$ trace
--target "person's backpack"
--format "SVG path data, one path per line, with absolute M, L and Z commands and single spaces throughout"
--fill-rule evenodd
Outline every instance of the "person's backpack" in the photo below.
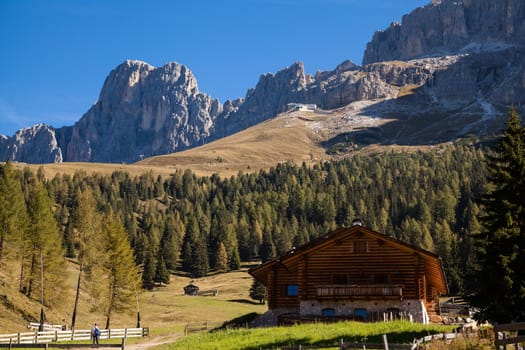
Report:
M 95 327 L 94 333 L 95 337 L 101 336 L 100 335 L 100 329 L 96 328 Z

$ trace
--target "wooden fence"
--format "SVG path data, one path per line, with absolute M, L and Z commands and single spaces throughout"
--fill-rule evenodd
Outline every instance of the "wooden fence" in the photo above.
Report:
M 399 350 L 412 350 L 417 348 L 417 344 L 389 344 L 386 333 L 383 336 L 383 343 L 365 343 L 349 342 L 345 342 L 341 338 L 337 346 L 332 345 L 331 346 L 307 345 L 300 345 L 288 347 L 282 347 L 281 350 L 292 350 L 319 349 L 328 348 L 333 349 L 334 347 L 338 347 L 339 350 L 350 349 L 364 349 Z
M 125 350 L 125 338 L 123 338 L 121 344 L 114 343 L 110 344 L 106 344 L 102 343 L 95 345 L 88 343 L 46 343 L 32 344 L 28 343 L 24 344 L 0 344 L 0 348 L 13 349 L 44 349 L 48 350 L 49 348 L 66 349 L 91 348 L 95 347 L 100 348 L 120 348 L 121 350 Z
M 184 329 L 184 334 L 187 335 L 190 333 L 202 332 L 214 329 L 215 329 L 223 324 L 222 323 L 214 322 L 202 322 L 198 323 L 192 323 L 186 324 L 186 325 Z
M 315 349 L 324 349 L 328 348 L 332 349 L 337 347 L 341 350 L 348 349 L 374 349 L 397 350 L 414 350 L 419 349 L 420 345 L 435 340 L 443 340 L 447 341 L 464 336 L 460 333 L 441 333 L 427 336 L 414 340 L 412 344 L 389 344 L 386 335 L 383 335 L 383 343 L 369 343 L 347 342 L 343 342 L 343 339 L 340 340 L 338 345 L 300 345 L 280 348 L 283 350 L 292 350 Z
M 525 342 L 525 335 L 515 335 L 511 336 L 511 333 L 518 333 L 518 331 L 525 331 L 525 322 L 521 322 L 519 323 L 506 324 L 496 325 L 493 327 L 495 335 L 495 348 L 498 350 L 502 348 L 505 350 L 507 350 L 507 345 L 513 345 L 514 349 L 520 349 L 519 344 Z
M 4 334 L 0 334 L 0 344 L 42 344 L 54 342 L 75 341 L 91 341 L 91 330 L 52 330 L 50 331 L 37 331 L 20 333 Z M 134 337 L 143 337 L 149 335 L 149 328 L 124 328 L 122 329 L 101 329 L 101 334 L 99 339 L 122 339 Z

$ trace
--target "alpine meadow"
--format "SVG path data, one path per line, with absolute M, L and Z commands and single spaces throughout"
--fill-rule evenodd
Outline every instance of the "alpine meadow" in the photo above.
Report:
M 156 0 L 141 2 L 2 0 L 0 4 L 0 29 L 6 38 L 1 40 L 0 131 L 14 134 L 0 136 L 0 330 L 0 347 L 119 347 L 123 350 L 217 349 L 262 350 L 377 348 L 451 350 L 524 348 L 525 340 L 525 0 L 256 1 L 201 2 Z M 361 64 L 353 62 L 357 37 L 368 31 L 369 41 L 363 47 Z M 246 93 L 221 100 L 243 82 Z M 318 66 L 312 75 L 304 68 L 314 60 Z M 99 95 L 79 97 L 96 87 Z

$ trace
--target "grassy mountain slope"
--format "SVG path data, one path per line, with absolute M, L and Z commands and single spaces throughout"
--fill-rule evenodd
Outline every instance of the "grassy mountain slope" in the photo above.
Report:
M 205 322 L 215 325 L 219 325 L 223 322 L 253 312 L 263 313 L 267 306 L 257 304 L 249 298 L 249 289 L 253 279 L 247 274 L 246 269 L 234 272 L 212 275 L 193 280 L 187 277 L 176 275 L 171 275 L 171 281 L 169 285 L 142 292 L 139 296 L 139 305 L 141 316 L 142 326 L 150 327 L 153 335 L 175 333 L 181 334 L 186 323 Z M 29 322 L 38 322 L 40 313 L 40 300 L 30 299 L 18 292 L 17 276 L 19 267 L 16 261 L 11 261 L 0 268 L 0 327 L 2 334 L 21 332 L 28 332 L 27 326 Z M 44 308 L 49 323 L 70 325 L 74 302 L 74 296 L 78 271 L 78 267 L 74 262 L 68 261 L 66 281 L 62 302 L 54 308 Z M 82 290 L 77 319 L 76 329 L 89 329 L 94 322 L 105 326 L 105 317 L 100 311 L 91 309 L 91 301 L 86 292 Z M 129 313 L 113 314 L 111 324 L 111 328 L 135 327 L 137 320 L 137 311 L 134 305 Z M 183 287 L 191 282 L 195 283 L 202 290 L 218 289 L 219 295 L 212 297 L 197 296 L 195 297 L 183 296 Z
M 200 175 L 215 173 L 226 176 L 235 175 L 240 171 L 251 172 L 269 168 L 280 162 L 312 163 L 324 159 L 329 159 L 320 143 L 326 136 L 327 131 L 323 128 L 315 129 L 315 124 L 320 124 L 332 115 L 310 112 L 294 112 L 283 114 L 235 134 L 199 147 L 181 152 L 148 158 L 136 164 L 144 166 L 188 168 Z
M 304 111 L 286 112 L 264 122 L 227 137 L 185 151 L 148 158 L 133 164 L 89 163 L 64 163 L 33 165 L 17 163 L 18 168 L 29 167 L 35 171 L 41 167 L 46 177 L 51 178 L 58 173 L 72 174 L 76 171 L 94 172 L 106 174 L 119 170 L 128 172 L 133 176 L 149 171 L 162 176 L 167 176 L 177 169 L 190 169 L 198 175 L 209 175 L 216 173 L 221 176 L 233 176 L 241 171 L 245 173 L 267 169 L 281 162 L 289 162 L 313 164 L 323 160 L 329 160 L 358 153 L 365 154 L 384 150 L 410 151 L 432 147 L 419 145 L 414 146 L 382 145 L 374 143 L 364 143 L 357 147 L 349 146 L 345 135 L 352 132 L 361 132 L 368 129 L 374 130 L 395 120 L 370 117 L 360 113 L 367 104 L 363 102 L 357 102 L 340 109 L 329 111 Z

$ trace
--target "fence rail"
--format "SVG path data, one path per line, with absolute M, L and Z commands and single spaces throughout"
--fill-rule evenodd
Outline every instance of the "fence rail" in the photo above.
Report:
M 346 342 L 341 339 L 338 345 L 302 345 L 283 347 L 280 350 L 293 350 L 316 349 L 328 348 L 332 349 L 337 347 L 341 350 L 346 349 L 374 349 L 397 350 L 415 350 L 419 348 L 421 344 L 433 341 L 434 340 L 443 340 L 448 341 L 464 336 L 460 333 L 440 333 L 432 335 L 426 336 L 419 339 L 414 339 L 413 344 L 389 344 L 386 335 L 383 335 L 383 343 L 368 343 Z
M 499 350 L 501 347 L 505 350 L 507 349 L 507 345 L 514 344 L 514 348 L 517 349 L 519 348 L 519 344 L 525 342 L 525 336 L 523 335 L 509 336 L 508 332 L 516 333 L 519 331 L 525 330 L 525 322 L 521 322 L 517 323 L 505 324 L 498 325 L 494 325 L 493 329 L 495 334 L 495 348 Z
M 301 345 L 285 347 L 282 347 L 281 350 L 295 350 L 318 349 L 328 348 L 332 349 L 336 347 L 340 350 L 349 349 L 369 349 L 400 350 L 413 350 L 418 346 L 414 344 L 389 344 L 388 342 L 387 335 L 383 335 L 383 343 L 366 343 L 348 342 L 344 342 L 343 339 L 340 339 L 338 345 L 328 345 L 324 346 L 316 345 Z
M 20 333 L 4 334 L 0 335 L 0 344 L 43 344 L 53 342 L 87 340 L 91 340 L 91 330 L 55 330 L 53 331 L 37 331 Z M 102 329 L 101 334 L 99 339 L 122 339 L 134 337 L 143 337 L 149 335 L 149 328 L 145 327 L 146 328 L 134 328 L 112 329 Z
M 68 349 L 88 348 L 92 348 L 95 346 L 90 343 L 46 343 L 32 344 L 29 343 L 25 344 L 0 344 L 0 349 L 2 348 L 13 349 L 11 348 L 20 349 L 47 349 L 51 348 Z M 112 344 L 102 344 L 94 345 L 98 348 L 121 348 L 121 350 L 125 350 L 125 340 L 123 337 L 121 344 L 112 343 Z
M 184 329 L 184 334 L 188 336 L 189 333 L 202 332 L 214 329 L 222 325 L 222 323 L 214 322 L 201 322 L 199 323 L 192 323 L 186 324 L 185 328 Z

